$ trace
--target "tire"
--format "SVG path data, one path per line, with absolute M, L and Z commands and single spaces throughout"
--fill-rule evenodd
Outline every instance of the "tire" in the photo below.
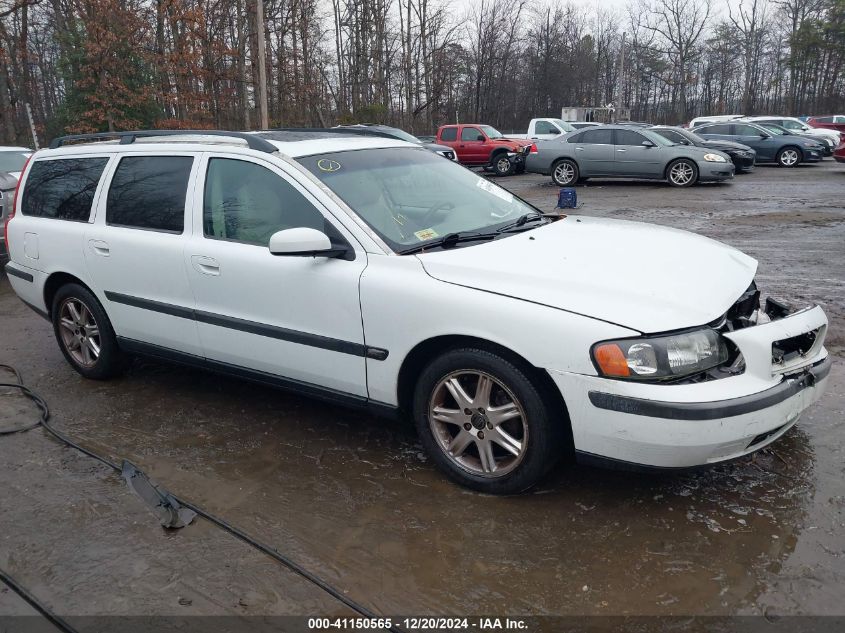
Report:
M 513 164 L 505 152 L 501 152 L 491 157 L 491 164 L 493 171 L 497 176 L 503 177 L 513 174 L 515 169 Z
M 562 187 L 573 186 L 580 180 L 580 171 L 577 164 L 573 161 L 569 159 L 561 159 L 554 162 L 550 171 L 552 182 L 556 185 Z
M 86 288 L 78 284 L 72 283 L 60 287 L 53 300 L 51 310 L 54 333 L 60 348 L 69 364 L 80 374 L 86 378 L 98 380 L 104 380 L 119 374 L 123 367 L 124 359 L 109 319 L 96 297 Z
M 517 494 L 530 488 L 541 480 L 566 450 L 562 431 L 551 414 L 540 390 L 525 370 L 500 355 L 477 347 L 448 351 L 432 361 L 422 372 L 415 387 L 413 402 L 413 416 L 421 442 L 437 467 L 456 483 L 471 489 L 490 494 Z M 477 392 L 482 381 L 490 387 L 482 395 Z M 491 413 L 498 408 L 497 416 Z
M 670 185 L 676 187 L 688 187 L 694 185 L 698 180 L 699 174 L 697 165 L 693 161 L 683 158 L 672 161 L 667 167 L 666 172 L 666 178 Z
M 776 156 L 776 160 L 779 166 L 788 168 L 795 167 L 803 161 L 803 155 L 801 151 L 798 147 L 788 146 L 781 149 Z

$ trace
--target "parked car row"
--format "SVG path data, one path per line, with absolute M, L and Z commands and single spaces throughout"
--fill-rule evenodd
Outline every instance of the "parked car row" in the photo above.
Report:
M 7 260 L 7 251 L 5 241 L 5 223 L 10 214 L 15 190 L 22 170 L 32 152 L 29 148 L 9 146 L 0 146 L 0 262 Z

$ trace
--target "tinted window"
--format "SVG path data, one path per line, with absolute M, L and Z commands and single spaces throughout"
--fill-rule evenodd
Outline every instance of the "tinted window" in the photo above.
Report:
M 821 123 L 833 123 L 834 117 L 819 117 L 815 118 L 815 121 Z
M 652 130 L 653 132 L 674 143 L 682 143 L 688 141 L 682 135 L 674 131 L 670 130 Z
M 799 130 L 799 131 L 804 129 L 804 125 L 796 121 L 784 120 L 781 125 L 785 128 L 791 130 Z
M 22 205 L 22 213 L 27 215 L 77 221 L 88 221 L 90 214 L 94 195 L 100 177 L 109 158 L 84 158 L 79 159 L 49 160 L 34 162 L 27 177 Z
M 613 144 L 612 135 L 612 130 L 608 129 L 591 129 L 584 132 L 580 137 L 580 143 L 587 144 Z
M 445 128 L 441 131 L 441 140 L 446 141 L 453 141 L 457 140 L 457 128 L 453 127 Z
M 322 215 L 305 197 L 283 178 L 268 169 L 253 163 L 233 159 L 213 158 L 209 162 L 205 185 L 203 213 L 204 235 L 210 237 L 267 246 L 272 235 L 279 230 L 300 227 L 308 227 L 327 232 L 326 223 Z
M 193 161 L 193 157 L 171 156 L 123 157 L 112 179 L 107 199 L 106 224 L 179 233 L 183 232 L 187 186 Z
M 728 124 L 712 124 L 714 125 L 709 125 L 697 131 L 702 134 L 731 135 L 731 126 Z
M 615 144 L 618 145 L 633 146 L 640 145 L 647 139 L 639 133 L 628 130 L 615 130 Z
M 734 124 L 734 134 L 744 136 L 760 136 L 761 131 L 753 126 L 740 124 Z
M 464 127 L 461 132 L 461 141 L 477 141 L 481 135 L 481 131 L 479 129 L 471 127 Z

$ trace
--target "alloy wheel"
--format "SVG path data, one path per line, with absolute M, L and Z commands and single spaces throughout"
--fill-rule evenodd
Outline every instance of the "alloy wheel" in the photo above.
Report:
M 528 426 L 523 406 L 508 387 L 489 374 L 475 370 L 460 370 L 449 373 L 436 384 L 429 402 L 428 418 L 432 433 L 439 447 L 450 460 L 474 475 L 490 478 L 501 477 L 514 470 L 520 463 L 525 455 L 528 441 Z
M 673 165 L 670 170 L 669 177 L 673 184 L 681 186 L 686 185 L 691 183 L 695 173 L 693 168 L 689 163 L 681 161 Z
M 511 168 L 510 162 L 508 158 L 504 157 L 498 160 L 496 166 L 496 171 L 500 174 L 504 174 L 508 172 Z
M 793 166 L 799 162 L 799 157 L 797 151 L 793 149 L 787 149 L 782 152 L 781 155 L 780 161 L 782 165 L 789 167 Z
M 91 367 L 95 365 L 100 357 L 101 347 L 101 340 L 99 327 L 90 309 L 80 299 L 69 297 L 61 303 L 59 310 L 59 329 L 62 341 L 67 351 L 76 363 L 85 367 Z
M 564 162 L 559 164 L 555 167 L 554 174 L 555 181 L 560 184 L 570 184 L 574 178 L 575 174 L 575 168 L 569 163 Z

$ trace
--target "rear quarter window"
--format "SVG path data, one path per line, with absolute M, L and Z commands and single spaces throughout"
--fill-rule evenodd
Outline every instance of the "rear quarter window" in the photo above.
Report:
M 110 225 L 177 233 L 183 232 L 187 187 L 194 158 L 189 156 L 136 156 L 122 158 L 112 179 L 107 199 L 106 222 Z
M 108 161 L 107 157 L 42 160 L 33 163 L 26 178 L 22 199 L 21 214 L 29 216 L 84 222 L 89 220 L 94 196 L 99 180 Z
M 440 139 L 443 141 L 453 141 L 457 140 L 457 127 L 450 127 L 442 129 Z

